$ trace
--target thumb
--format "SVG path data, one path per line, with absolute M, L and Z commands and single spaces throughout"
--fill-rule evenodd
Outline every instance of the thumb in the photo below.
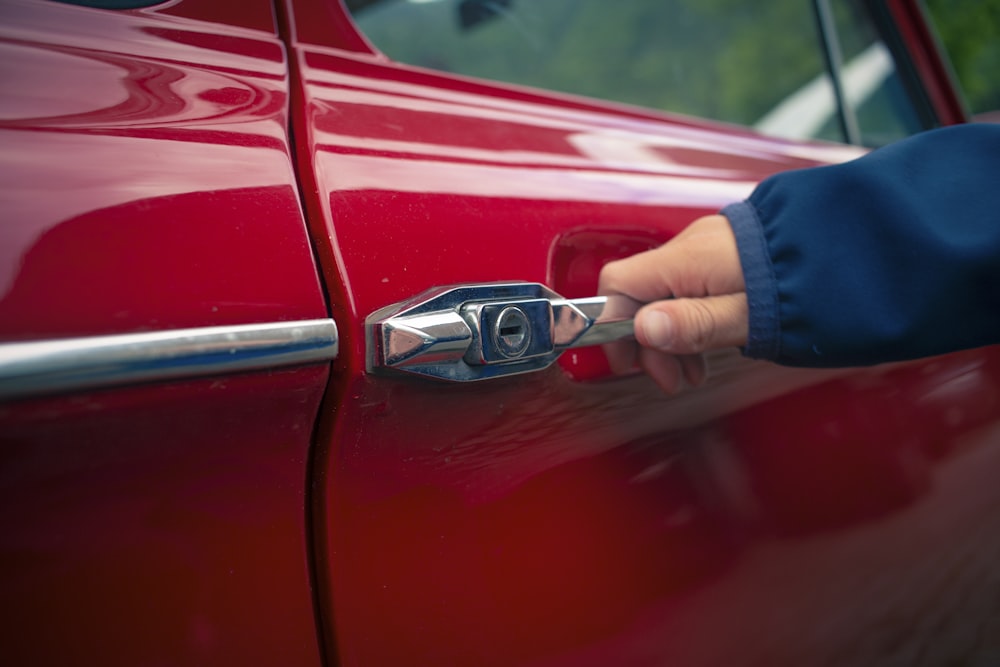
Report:
M 748 333 L 748 310 L 745 292 L 700 298 L 684 298 L 654 302 L 643 307 L 636 315 L 635 324 L 636 339 L 642 346 L 673 354 L 696 354 L 715 349 L 745 345 Z

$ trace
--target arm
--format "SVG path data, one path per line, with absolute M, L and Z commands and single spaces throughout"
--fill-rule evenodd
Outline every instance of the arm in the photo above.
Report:
M 922 357 L 1000 341 L 1000 125 L 965 125 L 920 134 L 843 165 L 788 172 L 765 180 L 745 203 L 724 208 L 738 240 L 750 301 L 760 306 L 751 309 L 746 355 L 798 366 L 853 366 Z
M 842 165 L 787 172 L 768 178 L 745 202 L 727 207 L 721 216 L 704 217 L 661 248 L 607 266 L 600 277 L 602 293 L 621 293 L 647 304 L 636 315 L 639 363 L 668 391 L 675 389 L 682 375 L 695 382 L 704 374 L 689 355 L 720 347 L 744 345 L 746 355 L 800 366 L 848 366 L 919 357 L 1000 341 L 1000 126 L 968 125 L 921 134 Z M 617 368 L 630 362 L 630 352 L 620 347 L 608 352 Z

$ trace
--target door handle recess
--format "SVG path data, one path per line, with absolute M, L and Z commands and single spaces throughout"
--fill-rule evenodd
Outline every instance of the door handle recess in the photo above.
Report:
M 633 337 L 633 319 L 625 316 L 612 316 L 614 297 L 603 296 L 577 299 L 565 299 L 543 285 L 536 283 L 502 282 L 434 288 L 407 301 L 380 309 L 366 319 L 367 368 L 371 373 L 403 373 L 456 382 L 473 381 L 540 370 L 554 362 L 565 349 L 600 344 Z

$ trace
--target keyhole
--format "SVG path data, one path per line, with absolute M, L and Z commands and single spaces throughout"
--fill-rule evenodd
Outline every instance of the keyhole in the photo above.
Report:
M 494 328 L 494 340 L 497 348 L 504 357 L 515 358 L 523 354 L 527 348 L 530 341 L 530 326 L 526 314 L 519 308 L 515 306 L 510 306 L 501 311 Z
M 521 326 L 518 324 L 502 327 L 501 327 L 500 331 L 500 335 L 505 338 L 507 338 L 518 335 L 523 335 L 523 331 Z

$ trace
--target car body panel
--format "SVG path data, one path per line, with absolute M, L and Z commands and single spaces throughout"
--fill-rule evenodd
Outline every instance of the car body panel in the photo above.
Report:
M 296 83 L 293 118 L 308 199 L 309 219 L 344 340 L 317 442 L 316 536 L 321 623 L 344 665 L 428 664 L 792 664 L 889 659 L 895 650 L 923 652 L 955 627 L 946 623 L 907 642 L 881 614 L 931 614 L 933 597 L 909 596 L 919 572 L 948 556 L 933 546 L 954 539 L 953 525 L 989 532 L 996 520 L 974 509 L 999 497 L 981 487 L 966 496 L 959 478 L 978 475 L 976 461 L 997 457 L 998 350 L 989 349 L 923 362 L 861 370 L 823 371 L 784 369 L 741 359 L 735 352 L 713 356 L 708 385 L 667 398 L 642 377 L 611 379 L 596 350 L 571 350 L 557 365 L 537 373 L 461 386 L 364 372 L 366 315 L 435 286 L 501 280 L 542 281 L 567 297 L 592 295 L 603 262 L 661 243 L 698 216 L 747 195 L 755 183 L 774 171 L 849 159 L 856 149 L 764 139 L 735 128 L 616 105 L 443 74 L 391 62 L 370 48 L 330 2 L 286 2 Z M 878 581 L 892 602 L 873 609 L 865 582 Z M 951 383 L 958 391 L 942 401 L 941 388 Z
M 304 227 L 286 136 L 287 75 L 282 47 L 273 34 L 142 12 L 109 12 L 54 3 L 7 1 L 2 4 L 3 80 L 13 93 L 0 100 L 0 127 L 4 241 L 0 246 L 0 340 L 18 340 L 313 318 L 327 315 Z
M 0 343 L 60 340 L 326 318 L 327 311 L 303 218 L 287 137 L 288 73 L 270 2 L 180 2 L 144 10 L 117 12 L 39 1 L 4 0 L 0 5 L 0 210 Z M 140 385 L 0 402 L 0 595 L 5 609 L 3 631 L 4 661 L 10 664 L 321 664 L 321 652 L 315 629 L 306 518 L 306 481 L 312 431 L 329 372 L 327 362 L 308 366 Z
M 319 367 L 91 392 L 0 405 L 0 587 L 6 610 L 3 632 L 6 660 L 13 664 L 82 664 L 129 665 L 203 664 L 320 665 L 321 658 L 315 630 L 306 541 L 305 483 L 311 430 L 328 372 Z
M 844 664 L 985 661 L 996 655 L 1000 488 L 991 481 L 1000 451 L 1000 349 L 986 348 L 913 363 L 838 371 L 796 370 L 745 360 L 735 350 L 713 355 L 706 386 L 665 397 L 642 375 L 613 378 L 599 349 L 572 350 L 545 371 L 463 386 L 367 373 L 364 320 L 371 312 L 435 286 L 499 280 L 541 281 L 568 298 L 593 295 L 602 263 L 660 244 L 696 218 L 748 193 L 757 181 L 776 171 L 850 159 L 858 148 L 767 139 L 742 128 L 399 65 L 377 53 L 334 0 L 215 0 L 185 0 L 117 13 L 36 0 L 2 0 L 0 126 L 0 343 L 333 317 L 342 336 L 335 362 L 0 402 L 0 597 L 11 612 L 3 627 L 5 654 L 14 663 L 452 665 Z M 915 63 L 943 124 L 962 120 L 946 98 L 955 93 L 933 58 Z M 907 47 L 928 49 L 919 14 L 901 0 L 891 4 Z

